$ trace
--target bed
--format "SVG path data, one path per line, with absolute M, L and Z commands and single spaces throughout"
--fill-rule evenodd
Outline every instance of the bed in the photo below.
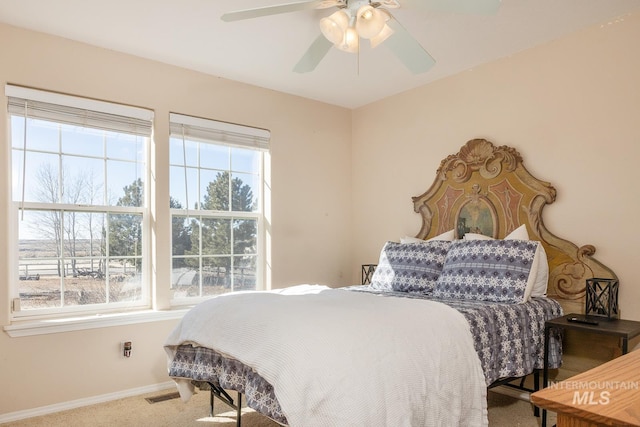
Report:
M 248 406 L 282 425 L 309 426 L 391 425 L 396 426 L 487 425 L 486 389 L 536 372 L 534 389 L 538 389 L 538 371 L 543 368 L 544 322 L 567 311 L 582 312 L 586 278 L 616 276 L 612 271 L 592 257 L 596 249 L 590 245 L 579 247 L 548 232 L 542 220 L 542 209 L 555 200 L 556 191 L 549 183 L 536 179 L 526 170 L 519 152 L 508 146 L 497 147 L 483 139 L 473 139 L 441 162 L 432 185 L 426 192 L 413 198 L 414 210 L 421 215 L 422 225 L 416 236 L 387 242 L 380 252 L 380 258 L 370 284 L 336 289 L 310 284 L 272 291 L 231 293 L 208 300 L 190 310 L 167 339 L 168 370 L 185 401 L 197 386 L 208 385 L 213 396 L 221 398 L 238 409 L 237 426 L 241 423 L 240 411 L 242 395 Z M 549 366 L 556 369 L 561 363 L 561 341 L 551 336 Z M 234 401 L 226 390 L 238 391 L 238 401 Z

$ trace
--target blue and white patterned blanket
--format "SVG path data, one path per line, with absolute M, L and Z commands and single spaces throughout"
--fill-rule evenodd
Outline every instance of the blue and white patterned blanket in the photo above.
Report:
M 482 365 L 487 386 L 500 379 L 524 376 L 544 367 L 544 325 L 546 321 L 563 315 L 559 302 L 549 298 L 533 297 L 529 302 L 520 304 L 450 299 L 437 299 L 424 294 L 374 290 L 367 286 L 352 286 L 349 290 L 374 293 L 387 296 L 422 299 L 426 299 L 443 303 L 461 312 L 468 321 L 474 341 L 474 346 Z M 555 337 L 550 337 L 549 366 L 552 369 L 560 367 L 562 354 L 561 341 Z

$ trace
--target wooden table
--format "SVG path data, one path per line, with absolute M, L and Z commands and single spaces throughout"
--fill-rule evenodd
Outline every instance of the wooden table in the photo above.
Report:
M 630 340 L 640 334 L 640 322 L 636 321 L 617 319 L 608 319 L 596 316 L 591 317 L 592 320 L 597 320 L 597 325 L 592 325 L 583 323 L 571 322 L 569 318 L 582 315 L 574 313 L 545 321 L 544 351 L 543 388 L 547 387 L 548 382 L 549 348 L 550 330 L 571 330 L 618 337 L 622 343 L 622 354 L 628 353 L 628 344 Z M 547 411 L 543 408 L 541 427 L 547 427 Z
M 640 351 L 634 351 L 564 381 L 552 384 L 548 387 L 531 395 L 531 401 L 537 406 L 557 413 L 557 427 L 640 426 Z

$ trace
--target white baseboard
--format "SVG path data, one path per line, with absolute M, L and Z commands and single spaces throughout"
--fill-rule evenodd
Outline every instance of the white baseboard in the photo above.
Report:
M 175 384 L 172 380 L 167 382 L 125 390 L 112 393 L 69 401 L 35 408 L 3 414 L 0 414 L 0 424 L 54 413 L 77 408 L 110 401 L 134 396 L 168 389 L 175 388 Z

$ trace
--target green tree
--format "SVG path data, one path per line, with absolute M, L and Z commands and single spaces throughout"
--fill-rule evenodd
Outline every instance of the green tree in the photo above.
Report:
M 233 220 L 229 218 L 204 218 L 200 221 L 193 220 L 191 224 L 191 250 L 186 253 L 193 254 L 199 254 L 201 242 L 202 246 L 202 255 L 220 255 L 215 257 L 206 259 L 206 266 L 214 271 L 215 283 L 229 285 L 231 266 L 231 255 L 243 254 L 252 249 L 255 254 L 255 245 L 257 229 L 256 220 Z M 250 185 L 244 183 L 240 178 L 236 177 L 230 180 L 230 172 L 219 172 L 214 180 L 207 185 L 201 208 L 205 210 L 229 212 L 252 212 L 256 202 Z M 189 266 L 197 268 L 197 259 L 187 261 Z M 232 246 L 232 228 L 233 230 L 233 249 Z
M 190 225 L 185 225 L 183 218 L 175 215 L 172 219 L 172 253 L 174 256 L 179 255 L 183 255 L 191 250 L 191 242 L 192 244 L 191 235 L 192 229 Z M 184 209 L 180 202 L 170 197 L 170 209 Z
M 110 214 L 109 221 L 109 255 L 112 257 L 123 256 L 140 256 L 142 253 L 142 215 L 132 214 Z M 139 178 L 131 184 L 123 188 L 124 194 L 116 203 L 117 206 L 134 206 L 138 207 L 143 205 L 144 196 L 142 180 Z M 137 262 L 136 265 L 137 270 L 140 270 L 142 264 Z
M 232 181 L 232 187 L 230 192 L 229 183 L 230 176 L 229 172 L 218 172 L 216 179 L 208 184 L 206 192 L 203 199 L 202 209 L 218 211 L 252 211 L 255 205 L 253 194 L 251 187 L 243 182 L 241 178 L 235 177 Z M 231 193 L 231 210 L 229 206 L 229 196 Z

